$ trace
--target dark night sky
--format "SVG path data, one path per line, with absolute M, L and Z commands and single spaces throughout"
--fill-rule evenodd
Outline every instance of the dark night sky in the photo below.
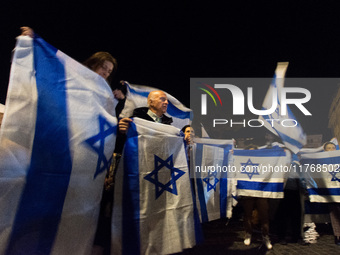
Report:
M 227 1 L 222 5 L 182 1 L 158 1 L 150 2 L 110 1 L 81 1 L 55 4 L 45 0 L 40 6 L 31 2 L 7 1 L 0 9 L 1 42 L 0 95 L 0 102 L 5 103 L 10 66 L 11 52 L 15 44 L 15 38 L 20 32 L 19 28 L 24 25 L 32 27 L 45 40 L 68 55 L 81 62 L 96 51 L 109 51 L 119 62 L 117 78 L 126 80 L 131 83 L 147 85 L 164 89 L 189 107 L 189 85 L 190 77 L 272 77 L 278 61 L 290 61 L 286 77 L 340 77 L 340 5 L 335 1 L 320 0 L 292 1 Z M 330 101 L 335 90 L 327 88 L 330 93 L 317 101 Z M 304 128 L 307 133 L 318 133 L 314 125 L 307 124 Z M 324 116 L 329 114 L 326 106 L 320 108 Z M 328 127 L 326 122 L 320 128 L 320 132 Z M 319 94 L 312 91 L 312 99 Z

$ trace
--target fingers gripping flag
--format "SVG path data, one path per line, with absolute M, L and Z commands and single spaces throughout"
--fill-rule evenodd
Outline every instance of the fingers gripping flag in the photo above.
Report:
M 192 158 L 194 162 L 193 169 L 191 170 L 195 179 L 197 203 L 202 222 L 205 222 L 227 217 L 231 219 L 233 202 L 235 202 L 233 195 L 236 196 L 236 186 L 235 179 L 230 177 L 228 173 L 229 159 L 229 154 L 233 147 L 233 140 L 212 139 L 196 138 L 195 137 L 192 152 Z
M 312 153 L 305 153 L 301 155 L 301 171 L 306 181 L 310 202 L 327 203 L 340 203 L 340 150 L 334 151 L 328 151 Z
M 117 254 L 170 254 L 180 252 L 184 249 L 193 247 L 200 238 L 200 228 L 198 216 L 194 209 L 194 205 L 183 138 L 180 134 L 180 130 L 172 126 L 155 123 L 134 117 L 133 123 L 130 127 L 124 151 L 123 162 L 117 172 L 112 220 L 112 253 Z
M 276 147 L 272 149 L 244 150 L 234 150 L 233 159 L 236 173 L 235 177 L 237 180 L 237 196 L 245 196 L 269 198 L 283 198 L 284 184 L 290 169 L 290 164 L 291 160 L 290 153 L 279 147 Z
M 131 85 L 125 81 L 127 88 L 127 95 L 124 109 L 123 110 L 119 117 L 128 117 L 132 116 L 133 110 L 140 107 L 147 107 L 147 97 L 151 91 L 159 90 L 160 89 L 146 86 L 135 85 Z M 167 115 L 173 118 L 173 121 L 172 125 L 180 129 L 186 125 L 190 124 L 190 115 L 192 111 L 188 108 L 184 106 L 184 105 L 171 95 L 165 92 L 167 96 L 169 104 L 168 103 Z
M 92 247 L 99 210 L 99 206 L 105 175 L 114 147 L 117 120 L 114 116 L 114 98 L 106 80 L 51 46 L 38 37 L 34 39 L 22 36 L 18 38 L 12 64 L 4 120 L 1 130 L 0 151 L 0 254 L 87 254 Z
M 272 109 L 272 107 L 276 105 L 275 111 L 269 115 L 265 115 L 259 116 L 259 120 L 264 123 L 264 126 L 275 135 L 279 136 L 287 148 L 296 153 L 306 144 L 306 135 L 303 131 L 302 127 L 297 121 L 294 115 L 288 106 L 286 115 L 281 115 L 281 94 L 284 84 L 284 79 L 286 71 L 288 66 L 288 62 L 279 62 L 275 71 L 275 75 L 267 93 L 263 103 L 262 110 L 267 110 Z M 290 127 L 285 127 L 279 123 L 286 121 L 285 125 Z

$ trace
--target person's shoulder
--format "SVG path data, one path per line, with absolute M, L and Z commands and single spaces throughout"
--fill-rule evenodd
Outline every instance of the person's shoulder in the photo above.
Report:
M 147 120 L 152 121 L 154 121 L 148 114 L 149 107 L 139 107 L 134 109 L 133 114 L 130 118 L 137 117 Z M 167 116 L 164 114 L 163 113 L 162 120 L 162 124 L 168 124 L 170 125 L 173 121 L 173 119 L 172 118 Z
M 163 113 L 162 119 L 162 123 L 165 124 L 169 124 L 170 125 L 173 121 L 173 119 L 172 118 L 167 116 L 164 114 Z
M 136 117 L 150 121 L 155 121 L 147 114 L 148 110 L 148 107 L 142 107 L 138 108 L 135 108 L 133 112 L 133 116 L 132 114 L 131 118 Z
M 144 115 L 147 114 L 148 110 L 148 107 L 138 107 L 140 108 L 136 108 L 134 109 L 132 117 L 139 117 Z

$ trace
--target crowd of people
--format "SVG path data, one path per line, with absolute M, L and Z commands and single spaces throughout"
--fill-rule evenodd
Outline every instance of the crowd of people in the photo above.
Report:
M 113 160 L 109 171 L 103 184 L 103 192 L 97 230 L 93 248 L 93 254 L 109 254 L 110 249 L 111 231 L 111 220 L 113 201 L 115 174 L 123 149 L 125 140 L 133 117 L 138 117 L 153 122 L 171 125 L 173 119 L 166 115 L 169 102 L 165 91 L 156 90 L 149 93 L 147 100 L 148 107 L 136 108 L 130 118 L 119 118 L 118 131 Z M 303 240 L 303 222 L 305 193 L 304 186 L 299 176 L 288 176 L 284 190 L 284 197 L 280 202 L 277 211 L 277 231 L 280 240 L 280 244 L 285 245 L 287 243 L 288 227 L 290 230 L 291 241 L 304 245 L 306 244 Z M 263 242 L 268 249 L 272 249 L 272 245 L 270 240 L 269 211 L 269 199 L 260 197 L 250 197 L 244 196 L 239 200 L 243 207 L 244 223 L 245 234 L 244 239 L 244 245 L 251 245 L 254 221 L 259 220 L 261 224 L 261 229 L 263 238 Z M 115 110 L 117 118 L 123 110 L 127 94 L 127 89 L 124 82 L 114 83 L 111 81 L 117 71 L 118 64 L 116 59 L 108 52 L 97 52 L 88 58 L 83 64 L 106 80 L 111 86 L 114 96 L 118 101 Z M 331 221 L 334 233 L 336 245 L 340 245 L 340 205 L 337 203 L 329 203 Z M 188 147 L 193 143 L 193 139 L 195 132 L 189 124 L 182 128 L 185 143 Z M 28 27 L 22 27 L 22 35 L 34 37 L 34 31 Z M 324 151 L 331 151 L 336 149 L 335 144 L 329 142 L 324 145 Z M 252 144 L 243 149 L 248 150 L 255 150 L 259 149 L 257 145 Z M 293 158 L 292 164 L 299 164 L 298 158 Z M 272 146 L 270 141 L 268 147 Z M 190 152 L 188 156 L 190 160 Z

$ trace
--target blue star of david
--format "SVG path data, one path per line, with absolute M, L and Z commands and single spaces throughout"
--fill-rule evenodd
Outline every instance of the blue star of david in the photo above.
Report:
M 164 191 L 167 191 L 175 195 L 177 195 L 177 189 L 176 182 L 179 178 L 185 174 L 185 172 L 174 167 L 173 159 L 173 155 L 169 156 L 166 160 L 162 160 L 159 156 L 154 155 L 154 165 L 155 167 L 153 171 L 144 177 L 145 180 L 147 180 L 155 185 L 156 200 Z M 171 178 L 168 182 L 164 184 L 159 181 L 158 176 L 160 170 L 164 168 L 164 167 L 170 171 L 170 174 Z
M 108 123 L 104 117 L 100 116 L 99 115 L 98 121 L 99 119 L 99 133 L 91 137 L 84 141 L 98 154 L 98 159 L 97 164 L 96 171 L 94 175 L 95 180 L 96 176 L 104 171 L 108 171 L 112 160 L 112 153 L 110 158 L 108 160 L 106 157 L 104 153 L 105 142 L 105 138 L 113 134 L 115 130 L 115 127 L 110 125 L 110 123 Z
M 217 174 L 218 173 L 214 172 L 209 171 L 207 177 L 202 180 L 206 183 L 207 183 L 207 192 L 208 192 L 213 189 L 215 192 L 216 190 L 216 185 L 219 181 L 217 177 L 216 179 Z M 211 177 L 212 177 L 214 182 L 212 185 L 210 182 Z
M 241 174 L 247 174 L 250 180 L 253 176 L 254 175 L 259 175 L 258 169 L 258 165 L 260 164 L 253 163 L 249 158 L 248 161 L 245 163 L 241 163 Z M 251 171 L 248 170 L 251 169 Z M 252 167 L 247 167 L 250 166 Z
M 339 172 L 340 167 L 338 167 L 338 168 L 331 172 L 329 172 L 332 176 L 331 182 L 332 181 L 336 181 L 340 182 L 340 179 L 337 177 L 336 176 L 337 172 L 338 174 Z

